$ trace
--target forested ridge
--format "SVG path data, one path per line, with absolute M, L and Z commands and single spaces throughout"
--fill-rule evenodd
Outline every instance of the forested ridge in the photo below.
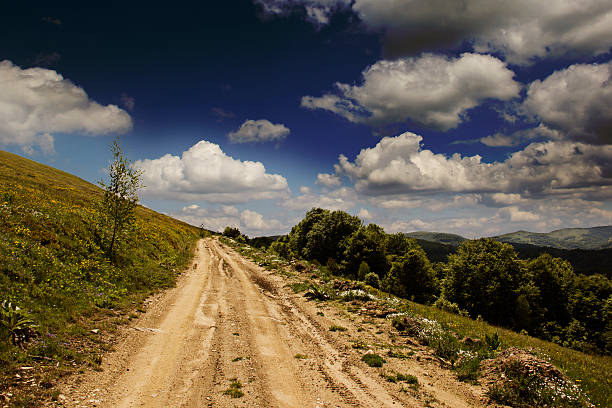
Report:
M 513 246 L 490 238 L 465 241 L 443 262 L 430 262 L 425 251 L 415 240 L 402 233 L 388 234 L 376 224 L 364 225 L 360 219 L 345 212 L 313 208 L 289 233 L 270 244 L 270 249 L 286 259 L 297 258 L 317 262 L 333 274 L 363 281 L 392 294 L 484 320 L 585 352 L 607 354 L 612 354 L 612 281 L 600 273 L 588 275 L 576 273 L 570 262 L 546 253 L 530 259 L 521 259 Z

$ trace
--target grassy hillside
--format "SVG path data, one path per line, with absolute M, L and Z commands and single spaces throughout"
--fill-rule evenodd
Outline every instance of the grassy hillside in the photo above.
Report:
M 497 240 L 504 242 L 526 244 L 564 249 L 600 249 L 612 247 L 612 226 L 600 226 L 602 227 L 584 228 L 573 228 L 556 230 L 549 233 L 535 233 L 524 231 L 519 231 L 494 237 Z
M 6 301 L 2 309 L 0 332 L 0 367 L 5 374 L 17 364 L 30 364 L 32 357 L 70 365 L 89 359 L 95 363 L 97 357 L 88 335 L 88 320 L 97 313 L 108 314 L 153 291 L 172 285 L 179 270 L 190 259 L 192 246 L 200 234 L 197 228 L 141 207 L 137 209 L 136 230 L 131 240 L 132 244 L 123 248 L 119 261 L 111 265 L 100 246 L 100 215 L 96 203 L 102 195 L 101 189 L 77 177 L 0 150 L 0 303 Z M 32 337 L 19 348 L 15 344 L 16 335 Z M 30 320 L 19 329 L 18 319 Z M 0 389 L 8 384 L 2 383 Z
M 433 232 L 417 231 L 404 234 L 407 236 L 419 240 L 433 242 L 448 245 L 457 246 L 467 239 L 456 234 Z
M 420 319 L 425 318 L 432 322 L 440 325 L 447 341 L 429 345 L 436 350 L 436 355 L 441 355 L 448 359 L 448 354 L 457 353 L 461 346 L 457 339 L 465 336 L 485 341 L 487 336 L 494 336 L 497 332 L 501 343 L 496 353 L 511 347 L 516 347 L 526 350 L 555 365 L 586 393 L 595 407 L 612 407 L 612 378 L 609 374 L 612 370 L 612 357 L 587 354 L 523 334 L 489 324 L 480 319 L 474 319 L 429 306 L 396 297 L 359 282 L 332 275 L 326 266 L 302 260 L 296 263 L 281 259 L 273 250 L 261 250 L 227 239 L 223 240 L 228 244 L 234 246 L 241 254 L 250 258 L 260 265 L 285 277 L 295 292 L 301 292 L 319 301 L 331 302 L 345 308 L 348 313 L 357 313 L 354 318 L 365 321 L 363 314 L 365 303 L 378 302 L 377 310 L 383 310 L 390 307 L 404 315 Z M 334 283 L 339 281 L 350 282 L 339 286 L 359 288 L 368 293 L 369 298 L 360 302 L 355 296 L 342 298 L 342 293 L 334 289 Z M 463 368 L 458 362 L 454 367 L 455 373 L 460 377 Z M 581 405 L 568 402 L 554 406 L 577 407 Z M 481 372 L 474 372 L 476 379 L 472 378 L 465 381 L 476 381 Z

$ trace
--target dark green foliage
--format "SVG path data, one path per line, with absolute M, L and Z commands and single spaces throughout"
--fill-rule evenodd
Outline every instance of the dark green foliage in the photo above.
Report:
M 373 353 L 367 353 L 369 354 L 364 354 L 361 359 L 369 366 L 372 367 L 382 367 L 385 362 L 384 358 L 377 354 Z
M 240 237 L 241 235 L 241 233 L 239 229 L 234 227 L 227 226 L 224 230 L 222 234 L 222 235 L 226 237 L 235 239 Z
M 384 246 L 386 234 L 380 227 L 374 224 L 369 224 L 368 226 L 360 228 L 351 235 L 346 241 L 346 249 L 343 255 L 345 272 L 346 275 L 360 280 L 364 279 L 365 275 L 371 271 L 383 275 L 387 269 L 387 263 Z M 368 270 L 362 270 L 363 264 L 367 264 Z
M 496 350 L 501 346 L 501 342 L 499 338 L 499 336 L 497 332 L 496 332 L 492 335 L 485 334 L 485 342 L 490 350 Z
M 4 300 L 0 306 L 0 341 L 6 341 L 8 338 L 14 345 L 21 346 L 35 335 L 36 324 L 24 310 L 13 304 Z
M 280 257 L 287 260 L 291 260 L 294 255 L 289 244 L 289 238 L 285 235 L 270 244 L 270 251 L 274 252 Z
M 365 274 L 364 279 L 364 283 L 375 288 L 380 288 L 381 282 L 379 277 L 376 273 L 372 272 Z
M 400 256 L 393 256 L 394 260 L 391 264 L 391 269 L 382 281 L 382 288 L 387 291 L 401 297 L 410 298 L 421 303 L 429 302 L 433 300 L 438 291 L 438 284 L 432 268 L 423 250 L 419 248 L 414 248 Z
M 480 365 L 481 359 L 476 357 L 477 358 L 467 358 L 455 365 L 455 369 L 458 379 L 465 382 L 476 383 L 480 375 Z
M 319 269 L 329 280 L 332 274 L 365 280 L 368 275 L 368 284 L 390 293 L 422 303 L 432 303 L 444 310 L 466 316 L 480 316 L 489 322 L 514 329 L 584 351 L 610 353 L 612 346 L 612 324 L 609 317 L 612 312 L 612 293 L 610 280 L 601 275 L 577 276 L 568 262 L 545 254 L 527 261 L 520 259 L 512 246 L 490 239 L 464 241 L 454 254 L 450 254 L 447 262 L 430 263 L 424 250 L 411 238 L 402 233 L 387 234 L 374 223 L 364 227 L 359 219 L 341 211 L 332 211 L 316 208 L 309 211 L 301 222 L 293 228 L 289 235 L 272 244 L 271 250 L 288 259 L 293 256 L 326 265 Z M 320 299 L 330 299 L 329 293 L 313 289 L 306 295 Z
M 459 248 L 457 253 L 449 256 L 448 270 L 443 282 L 443 296 L 451 302 L 457 303 L 459 307 L 466 310 L 473 316 L 480 315 L 492 323 L 517 326 L 517 318 L 515 314 L 517 302 L 516 292 L 525 279 L 525 268 L 510 245 L 501 243 L 490 238 L 464 242 Z
M 361 220 L 357 217 L 351 215 L 342 211 L 335 211 L 331 212 L 327 212 L 318 222 L 314 224 L 306 236 L 306 244 L 303 250 L 304 258 L 311 260 L 316 260 L 323 264 L 325 264 L 329 258 L 341 259 L 345 248 L 347 239 L 357 230 L 361 227 Z
M 363 260 L 359 266 L 358 275 L 358 279 L 362 281 L 366 280 L 365 279 L 365 276 L 371 273 L 368 264 L 364 261 Z
M 307 258 L 304 251 L 307 244 L 307 236 L 313 226 L 319 222 L 330 213 L 329 210 L 325 210 L 320 208 L 314 208 L 307 212 L 303 220 L 293 227 L 289 235 L 289 245 L 292 252 L 300 258 Z

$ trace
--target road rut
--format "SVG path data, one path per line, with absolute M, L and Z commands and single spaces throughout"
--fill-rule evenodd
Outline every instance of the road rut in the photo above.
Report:
M 244 259 L 230 248 L 213 239 L 205 239 L 198 243 L 192 266 L 179 279 L 177 286 L 152 300 L 147 312 L 131 326 L 114 351 L 104 357 L 100 372 L 89 372 L 66 384 L 61 390 L 63 398 L 58 405 L 74 407 L 303 407 L 423 407 L 423 393 L 408 392 L 386 381 L 379 372 L 364 365 L 349 345 L 346 335 L 329 332 L 329 317 L 322 317 L 321 306 L 307 300 L 284 287 L 283 279 Z M 481 406 L 480 400 L 467 389 L 443 376 L 429 382 L 424 388 L 432 395 L 427 405 L 460 407 Z M 436 389 L 445 395 L 444 401 L 435 400 Z M 232 399 L 231 390 L 239 391 L 244 395 Z

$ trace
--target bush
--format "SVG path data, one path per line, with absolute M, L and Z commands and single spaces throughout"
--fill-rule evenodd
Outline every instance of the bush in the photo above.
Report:
M 381 282 L 379 277 L 376 273 L 372 272 L 365 274 L 364 279 L 364 283 L 365 283 L 370 286 L 377 289 L 381 287 L 380 286 Z
M 367 353 L 362 356 L 362 361 L 364 361 L 368 366 L 373 367 L 382 367 L 383 365 L 386 361 L 380 355 L 373 353 Z
M 449 301 L 442 296 L 441 296 L 434 302 L 433 306 L 441 310 L 447 311 L 447 312 L 467 317 L 469 317 L 469 313 L 465 310 L 460 309 L 457 304 Z
M 363 281 L 364 280 L 366 275 L 370 274 L 370 268 L 368 264 L 364 261 L 363 260 L 359 266 L 358 273 L 358 279 Z
M 497 350 L 499 349 L 501 345 L 501 341 L 500 340 L 497 332 L 490 336 L 489 335 L 485 335 L 485 341 L 490 350 Z
M 351 289 L 346 291 L 339 293 L 339 297 L 345 301 L 360 300 L 366 301 L 371 300 L 377 299 L 372 295 L 361 289 Z

